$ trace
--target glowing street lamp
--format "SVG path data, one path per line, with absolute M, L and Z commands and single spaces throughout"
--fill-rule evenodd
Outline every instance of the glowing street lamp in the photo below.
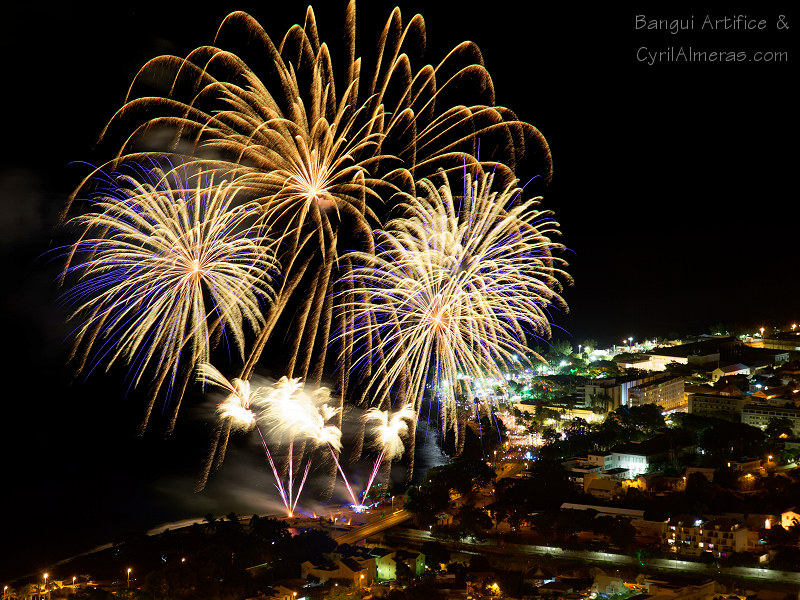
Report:
M 127 570 L 127 588 L 129 588 L 130 582 L 130 575 L 132 570 L 133 569 L 129 568 Z

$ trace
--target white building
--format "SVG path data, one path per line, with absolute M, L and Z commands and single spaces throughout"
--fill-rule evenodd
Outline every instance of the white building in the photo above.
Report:
M 663 524 L 661 537 L 663 543 L 673 552 L 679 553 L 698 554 L 708 551 L 719 557 L 735 552 L 741 552 L 746 550 L 748 543 L 748 531 L 739 522 L 725 518 L 717 518 L 706 522 L 686 515 L 673 517 Z

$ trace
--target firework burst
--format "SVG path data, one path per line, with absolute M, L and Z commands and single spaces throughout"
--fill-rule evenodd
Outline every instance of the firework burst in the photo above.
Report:
M 312 449 L 323 444 L 328 447 L 331 456 L 342 477 L 351 499 L 355 505 L 355 496 L 338 459 L 337 452 L 341 450 L 341 429 L 327 423 L 339 414 L 340 409 L 332 407 L 327 403 L 330 399 L 330 392 L 329 388 L 319 387 L 308 393 L 299 378 L 291 379 L 283 377 L 268 389 L 258 403 L 261 410 L 259 421 L 267 428 L 269 439 L 276 439 L 288 444 L 289 451 L 287 462 L 288 483 L 284 486 L 269 452 L 265 438 L 262 433 L 262 441 L 277 481 L 277 486 L 289 513 L 293 513 L 309 471 L 311 463 L 311 456 L 306 461 L 306 466 L 296 491 L 292 490 L 295 468 L 293 463 L 294 444 L 297 439 L 311 442 Z
M 285 284 L 241 374 L 248 378 L 290 298 L 300 302 L 296 320 L 289 329 L 286 373 L 319 382 L 322 377 L 331 326 L 331 269 L 343 243 L 372 245 L 371 230 L 378 225 L 387 200 L 399 189 L 413 193 L 415 178 L 460 165 L 464 156 L 476 156 L 478 140 L 497 152 L 491 158 L 507 178 L 527 147 L 538 151 L 545 172 L 550 173 L 550 154 L 544 138 L 532 125 L 519 121 L 511 110 L 495 105 L 494 88 L 478 48 L 470 41 L 458 45 L 437 65 L 411 66 L 425 47 L 426 28 L 421 15 L 415 15 L 404 27 L 399 8 L 393 10 L 381 34 L 371 69 L 356 54 L 355 1 L 347 4 L 341 68 L 335 78 L 331 49 L 320 39 L 314 11 L 309 6 L 302 26 L 294 25 L 277 44 L 250 15 L 232 12 L 220 25 L 213 46 L 200 46 L 185 57 L 161 56 L 148 62 L 134 79 L 125 102 L 103 132 L 103 140 L 124 139 L 117 161 L 150 153 L 149 148 L 190 156 L 208 169 L 233 177 L 237 185 L 262 204 L 274 238 L 285 240 L 283 262 Z M 163 97 L 151 96 L 153 81 L 166 85 Z
M 205 384 L 211 384 L 219 387 L 227 391 L 229 395 L 217 406 L 217 414 L 223 422 L 229 424 L 234 429 L 245 431 L 251 430 L 256 425 L 257 417 L 253 410 L 254 403 L 260 400 L 261 388 L 252 389 L 249 381 L 234 378 L 231 382 L 221 374 L 216 368 L 209 364 L 203 363 L 197 366 L 198 380 Z
M 375 408 L 368 410 L 364 416 L 364 422 L 374 424 L 371 429 L 374 437 L 374 446 L 379 450 L 379 454 L 375 462 L 363 494 L 365 500 L 385 458 L 390 464 L 393 459 L 401 457 L 405 449 L 403 439 L 408 434 L 409 428 L 408 422 L 412 422 L 412 428 L 416 421 L 416 411 L 413 403 L 408 403 L 399 410 L 393 413 Z
M 117 173 L 110 177 L 111 186 L 93 197 L 90 212 L 74 218 L 67 224 L 81 230 L 80 240 L 73 245 L 64 279 L 78 279 L 64 295 L 66 303 L 77 306 L 71 317 L 79 322 L 72 358 L 78 358 L 78 371 L 91 370 L 104 362 L 107 369 L 119 361 L 132 366 L 132 383 L 137 386 L 148 372 L 152 378 L 152 396 L 144 419 L 145 425 L 160 387 L 166 382 L 171 393 L 182 367 L 190 374 L 197 364 L 209 361 L 211 333 L 217 332 L 244 354 L 248 329 L 257 332 L 264 324 L 263 310 L 272 297 L 269 272 L 277 266 L 271 246 L 257 223 L 260 207 L 254 203 L 234 205 L 237 187 L 224 181 L 215 186 L 212 175 L 181 176 L 177 168 L 166 174 L 157 167 L 147 170 L 131 165 L 133 175 Z M 180 403 L 180 393 L 171 418 L 173 426 Z
M 557 232 L 557 223 L 537 208 L 540 199 L 523 200 L 520 189 L 508 187 L 492 192 L 492 175 L 478 175 L 474 181 L 465 168 L 463 194 L 454 197 L 447 176 L 439 189 L 429 180 L 421 180 L 422 198 L 409 197 L 398 209 L 399 216 L 388 223 L 385 230 L 376 232 L 377 250 L 375 254 L 360 252 L 347 255 L 356 266 L 343 275 L 354 291 L 342 307 L 353 311 L 355 322 L 353 348 L 362 352 L 354 358 L 352 375 L 366 377 L 366 386 L 376 398 L 385 398 L 402 387 L 407 395 L 402 401 L 413 403 L 418 417 L 425 383 L 430 373 L 439 395 L 443 430 L 456 426 L 456 392 L 459 374 L 475 378 L 503 378 L 503 366 L 528 353 L 526 336 L 549 337 L 548 306 L 561 305 L 559 277 L 568 279 L 552 252 L 562 247 L 547 237 Z M 362 349 L 380 347 L 370 354 Z

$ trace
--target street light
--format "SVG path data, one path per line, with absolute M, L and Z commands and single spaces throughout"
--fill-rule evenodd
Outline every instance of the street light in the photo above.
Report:
M 132 570 L 133 569 L 129 568 L 127 570 L 127 588 L 129 588 L 130 580 L 130 575 Z

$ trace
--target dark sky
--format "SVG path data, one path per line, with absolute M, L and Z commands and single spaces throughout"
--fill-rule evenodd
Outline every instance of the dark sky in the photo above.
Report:
M 497 100 L 540 129 L 551 144 L 555 175 L 542 203 L 560 220 L 574 284 L 563 292 L 572 314 L 554 314 L 554 324 L 577 344 L 590 337 L 609 343 L 625 337 L 706 331 L 712 322 L 780 325 L 800 317 L 798 305 L 797 96 L 788 91 L 797 74 L 796 13 L 787 3 L 740 3 L 723 11 L 695 2 L 690 10 L 675 3 L 606 3 L 591 9 L 524 1 L 486 3 L 476 9 L 431 8 L 432 2 L 402 2 L 404 18 L 421 11 L 428 27 L 428 60 L 435 63 L 464 38 L 477 42 L 493 77 Z M 65 198 L 86 171 L 72 161 L 100 161 L 92 143 L 122 100 L 132 77 L 147 59 L 166 52 L 183 55 L 201 43 L 210 43 L 221 19 L 234 8 L 251 12 L 276 39 L 304 16 L 304 3 L 223 2 L 213 9 L 163 2 L 122 4 L 102 10 L 87 3 L 57 4 L 17 3 L 4 15 L 3 158 L 0 168 L 0 245 L 6 273 L 2 317 L 7 340 L 5 414 L 2 420 L 4 525 L 3 575 L 40 567 L 73 541 L 86 522 L 98 525 L 86 541 L 183 514 L 181 498 L 190 495 L 196 515 L 244 500 L 254 489 L 236 487 L 241 468 L 233 464 L 206 495 L 191 497 L 191 487 L 206 435 L 201 407 L 186 411 L 175 435 L 164 442 L 157 432 L 137 438 L 141 399 L 126 397 L 118 377 L 96 377 L 87 384 L 70 384 L 64 312 L 56 306 L 55 265 L 39 257 L 51 247 L 51 231 Z M 758 51 L 788 52 L 785 62 L 647 62 L 647 53 L 682 49 L 753 54 Z M 372 1 L 359 4 L 357 22 L 361 42 L 369 49 L 394 4 Z M 336 0 L 316 9 L 322 39 L 339 40 L 345 2 Z M 715 19 L 739 14 L 767 22 L 765 31 L 701 29 L 706 14 Z M 679 32 L 636 30 L 636 14 L 649 19 L 694 19 L 694 30 Z M 790 30 L 776 27 L 782 14 Z

